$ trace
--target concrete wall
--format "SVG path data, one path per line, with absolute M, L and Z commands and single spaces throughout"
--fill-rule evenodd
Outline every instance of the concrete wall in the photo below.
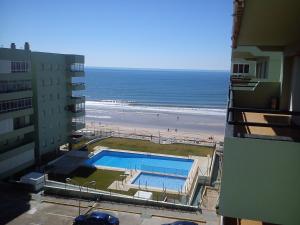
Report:
M 66 109 L 68 103 L 68 99 L 71 95 L 71 91 L 67 88 L 69 83 L 71 82 L 71 78 L 66 76 L 66 68 L 65 55 L 59 54 L 44 53 L 34 52 L 32 55 L 32 64 L 34 96 L 34 105 L 36 117 L 36 134 L 37 146 L 40 156 L 47 153 L 56 151 L 60 146 L 68 141 L 68 137 L 70 134 L 70 129 L 71 118 Z
M 7 152 L 0 155 L 0 178 L 8 176 L 25 168 L 29 166 L 34 164 L 34 145 L 35 144 L 31 143 L 30 144 L 24 145 Z
M 238 138 L 226 137 L 224 145 L 224 158 L 223 171 L 220 200 L 219 205 L 219 213 L 230 217 L 245 218 L 280 224 L 300 224 L 299 210 L 300 194 L 300 182 L 299 178 L 300 168 L 300 143 L 257 139 L 245 138 Z
M 296 56 L 293 61 L 292 76 L 291 98 L 291 105 L 290 103 L 291 109 L 292 111 L 296 111 L 300 112 L 300 56 Z M 299 126 L 300 126 L 300 116 L 293 116 L 291 121 Z
M 236 107 L 257 108 L 266 109 L 270 109 L 271 107 L 271 98 L 275 97 L 280 98 L 280 83 L 278 82 L 260 82 L 254 91 L 240 91 L 236 90 L 233 92 L 234 106 Z

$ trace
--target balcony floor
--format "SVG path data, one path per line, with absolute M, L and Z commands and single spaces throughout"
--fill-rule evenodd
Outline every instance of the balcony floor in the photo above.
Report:
M 238 133 L 242 136 L 268 136 L 272 138 L 277 139 L 300 141 L 300 133 L 299 129 L 294 128 L 290 127 L 267 127 L 259 126 L 239 125 L 235 125 L 235 133 L 238 134 Z M 236 121 L 245 122 L 252 122 L 264 124 L 289 125 L 290 125 L 291 116 L 288 115 L 278 114 L 256 113 L 248 112 L 241 112 L 236 114 Z

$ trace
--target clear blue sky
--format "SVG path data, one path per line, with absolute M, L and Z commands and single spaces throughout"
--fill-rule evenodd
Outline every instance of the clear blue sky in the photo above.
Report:
M 11 42 L 15 42 L 19 48 L 26 41 L 30 42 L 32 51 L 85 54 L 87 66 L 112 67 L 161 68 L 202 69 L 225 70 L 229 69 L 230 61 L 232 10 L 232 0 L 77 0 L 49 0 L 45 1 L 39 0 L 0 0 L 0 46 L 8 47 Z

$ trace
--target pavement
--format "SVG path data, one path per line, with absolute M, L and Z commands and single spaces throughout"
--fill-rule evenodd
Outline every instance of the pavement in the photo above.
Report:
M 40 194 L 32 194 L 23 190 L 14 189 L 1 184 L 0 187 L 0 225 L 4 224 L 15 225 L 21 224 L 36 225 L 49 225 L 72 224 L 74 219 L 79 214 L 78 199 L 73 199 L 51 196 L 44 196 Z M 206 211 L 202 214 L 198 212 L 187 212 L 154 208 L 143 206 L 139 206 L 116 203 L 106 202 L 80 201 L 81 205 L 80 209 L 80 213 L 83 214 L 93 210 L 97 210 L 110 213 L 118 217 L 121 225 L 156 225 L 173 222 L 179 220 L 188 219 L 198 223 L 199 224 L 218 224 L 219 220 L 214 211 Z

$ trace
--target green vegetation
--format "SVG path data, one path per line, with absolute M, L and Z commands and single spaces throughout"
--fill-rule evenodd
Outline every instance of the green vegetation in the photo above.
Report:
M 89 151 L 93 151 L 95 147 L 99 146 L 103 146 L 108 147 L 114 149 L 118 149 L 134 151 L 148 152 L 153 153 L 162 154 L 166 154 L 182 156 L 194 155 L 197 156 L 204 156 L 211 155 L 212 157 L 213 152 L 213 148 L 204 146 L 193 145 L 181 144 L 157 144 L 149 141 L 133 139 L 121 138 L 116 138 L 112 137 L 114 138 L 109 138 L 101 140 L 88 146 Z
M 124 178 L 120 176 L 125 173 L 124 172 L 118 171 L 107 170 L 91 168 L 92 167 L 83 167 L 83 166 L 78 168 L 70 174 L 66 176 L 61 175 L 57 174 L 49 174 L 49 179 L 54 180 L 60 181 L 61 182 L 65 182 L 66 178 L 70 178 L 74 181 L 73 184 L 78 184 L 82 185 L 90 181 L 96 181 L 96 182 L 95 186 L 89 186 L 89 187 L 105 191 L 111 191 L 107 188 L 116 180 L 120 180 Z M 132 196 L 136 193 L 137 189 L 132 188 L 127 191 L 113 190 L 111 190 L 112 192 L 127 195 Z M 163 200 L 164 196 L 165 196 L 163 193 L 159 192 L 155 192 L 151 191 L 153 194 L 153 199 L 156 200 Z M 174 194 L 167 194 L 168 198 L 179 200 L 179 196 Z
M 96 181 L 96 186 L 95 184 L 94 188 L 107 191 L 110 184 L 114 182 L 115 180 L 119 180 L 121 179 L 120 175 L 125 173 L 120 171 L 105 170 L 88 167 L 80 166 L 82 167 L 79 167 L 74 171 L 70 174 L 66 176 L 55 174 L 49 174 L 50 179 L 53 179 L 58 181 L 65 182 L 65 179 L 68 177 L 75 181 L 74 184 L 78 183 L 82 185 L 87 182 L 92 181 Z

